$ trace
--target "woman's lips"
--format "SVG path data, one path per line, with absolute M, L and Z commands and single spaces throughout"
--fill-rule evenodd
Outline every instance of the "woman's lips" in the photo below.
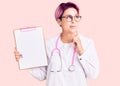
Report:
M 75 26 L 70 26 L 70 28 L 75 29 L 77 27 Z

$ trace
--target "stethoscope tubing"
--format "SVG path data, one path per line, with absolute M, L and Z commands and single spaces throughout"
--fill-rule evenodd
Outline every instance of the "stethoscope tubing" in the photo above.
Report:
M 60 69 L 56 71 L 57 72 L 63 71 L 62 70 L 62 63 L 61 52 L 59 48 L 58 47 L 58 42 L 60 38 L 60 36 L 57 37 L 59 38 L 57 38 L 55 47 L 52 51 L 51 53 L 51 57 L 52 57 L 55 51 L 58 52 L 60 59 L 61 65 Z M 74 63 L 76 52 L 76 48 L 74 46 L 73 56 L 72 57 L 72 61 L 70 67 L 67 69 L 72 72 L 72 71 L 74 71 L 69 68 L 74 67 Z M 51 72 L 55 72 L 54 70 L 51 70 Z M 55 58 L 53 58 L 53 59 L 54 59 Z M 52 59 L 52 58 L 51 58 L 51 59 Z

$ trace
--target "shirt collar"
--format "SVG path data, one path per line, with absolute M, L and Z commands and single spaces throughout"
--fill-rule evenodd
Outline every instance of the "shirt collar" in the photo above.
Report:
M 68 47 L 74 47 L 74 45 L 71 41 L 71 43 L 63 43 L 61 39 L 60 34 L 57 36 L 57 40 L 59 36 L 58 45 L 57 47 L 59 48 Z

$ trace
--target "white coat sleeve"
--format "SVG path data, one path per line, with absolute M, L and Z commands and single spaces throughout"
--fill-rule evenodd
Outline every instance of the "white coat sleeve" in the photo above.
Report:
M 47 66 L 45 66 L 43 67 L 30 69 L 29 71 L 31 75 L 39 80 L 45 80 L 46 79 L 47 71 Z
M 94 44 L 95 43 L 91 40 L 90 40 L 85 50 L 84 49 L 84 53 L 80 56 L 79 54 L 78 56 L 80 63 L 83 69 L 86 76 L 86 78 L 93 79 L 94 79 L 98 76 L 99 72 L 99 62 L 98 58 Z

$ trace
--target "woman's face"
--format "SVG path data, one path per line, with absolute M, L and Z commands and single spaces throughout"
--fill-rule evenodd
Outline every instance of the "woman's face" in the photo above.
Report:
M 75 34 L 76 34 L 77 30 L 78 32 L 78 27 L 79 21 L 76 19 L 80 19 L 78 18 L 79 16 L 79 14 L 78 14 L 76 9 L 72 8 L 68 8 L 68 9 L 64 11 L 62 18 L 63 19 L 61 19 L 59 24 L 61 25 L 62 29 L 63 32 L 67 34 L 68 33 L 72 34 L 70 33 Z

